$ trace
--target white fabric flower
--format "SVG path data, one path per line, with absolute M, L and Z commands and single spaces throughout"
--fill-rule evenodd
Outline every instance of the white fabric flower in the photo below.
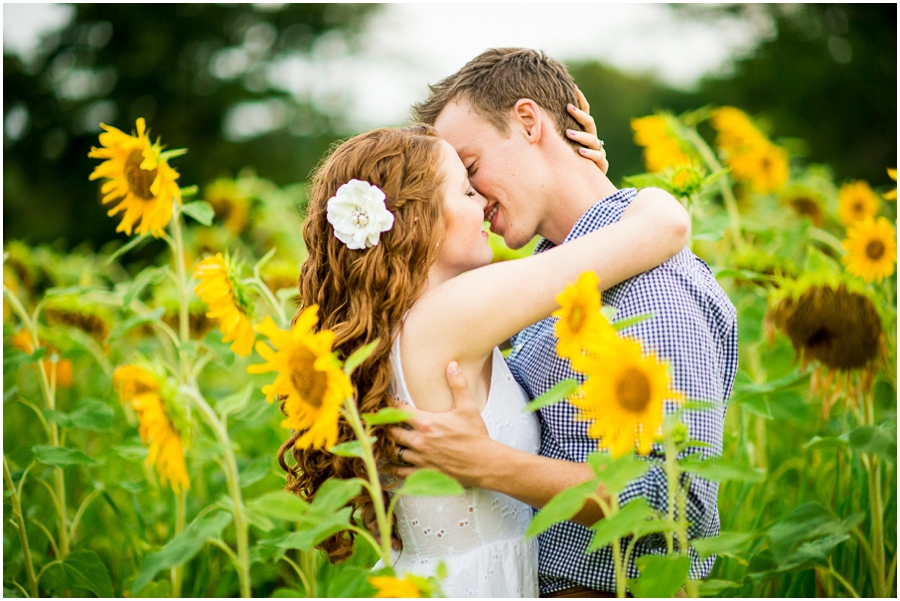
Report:
M 353 250 L 369 248 L 378 244 L 380 233 L 391 230 L 395 219 L 385 204 L 385 195 L 381 189 L 364 181 L 353 179 L 338 189 L 336 195 L 329 199 L 327 206 L 327 220 L 334 228 L 336 237 Z

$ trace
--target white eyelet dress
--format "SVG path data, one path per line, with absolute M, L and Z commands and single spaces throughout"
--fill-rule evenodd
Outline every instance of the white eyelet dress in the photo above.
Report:
M 472 487 L 463 495 L 455 497 L 402 497 L 396 508 L 397 528 L 403 544 L 402 552 L 394 551 L 394 566 L 397 574 L 410 573 L 426 577 L 433 575 L 440 561 L 444 560 L 448 575 L 441 583 L 446 597 L 539 597 L 537 539 L 524 540 L 524 533 L 533 516 L 531 507 L 503 494 Z M 540 430 L 536 415 L 521 411 L 529 399 L 513 377 L 499 349 L 493 351 L 492 375 L 487 404 L 481 415 L 491 438 L 516 449 L 536 454 L 540 448 Z M 414 406 L 404 379 L 400 357 L 400 340 L 399 335 L 392 348 L 391 360 L 394 394 Z

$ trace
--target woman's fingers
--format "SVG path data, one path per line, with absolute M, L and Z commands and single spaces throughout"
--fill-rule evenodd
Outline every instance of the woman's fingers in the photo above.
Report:
M 567 109 L 574 119 L 583 127 L 585 131 L 596 136 L 597 132 L 595 121 L 592 116 L 586 111 L 581 109 L 570 103 L 567 105 Z
M 584 157 L 594 162 L 601 171 L 605 174 L 608 172 L 609 164 L 606 158 L 605 150 L 602 149 L 598 150 L 593 150 L 585 148 L 580 148 L 579 153 Z
M 602 141 L 594 134 L 586 132 L 582 132 L 575 130 L 567 129 L 567 136 L 572 140 L 591 150 L 600 151 L 603 147 Z
M 578 102 L 578 107 L 586 113 L 590 113 L 590 106 L 586 98 L 580 89 L 580 88 L 576 86 L 576 94 Z

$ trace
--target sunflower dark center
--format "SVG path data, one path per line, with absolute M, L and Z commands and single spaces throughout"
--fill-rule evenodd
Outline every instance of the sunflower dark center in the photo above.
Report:
M 859 215 L 863 213 L 865 208 L 864 205 L 861 201 L 857 201 L 853 206 L 852 209 L 855 214 Z
M 568 319 L 570 330 L 575 333 L 579 332 L 583 324 L 585 316 L 584 308 L 580 304 L 576 304 L 571 311 Z
M 867 257 L 874 261 L 881 259 L 884 255 L 885 251 L 885 247 L 882 241 L 878 240 L 872 240 L 867 244 L 866 249 L 866 253 Z
M 150 189 L 157 175 L 158 170 L 155 167 L 151 172 L 141 168 L 140 166 L 144 159 L 141 151 L 137 149 L 133 149 L 127 158 L 124 170 L 124 175 L 126 180 L 133 195 L 140 199 L 145 201 L 152 200 L 155 196 L 151 193 Z
M 295 349 L 291 355 L 289 363 L 291 371 L 291 381 L 298 394 L 308 404 L 318 409 L 322 406 L 324 394 L 327 388 L 327 374 L 314 368 L 316 357 L 308 348 L 302 346 Z
M 876 359 L 883 330 L 880 318 L 872 301 L 863 295 L 847 291 L 845 287 L 834 288 L 814 286 L 804 292 L 795 303 L 783 304 L 782 322 L 785 331 L 795 348 L 808 360 L 818 361 L 832 369 L 849 371 L 862 368 Z
M 649 380 L 644 372 L 633 367 L 629 367 L 622 372 L 617 379 L 616 384 L 616 395 L 619 405 L 630 412 L 639 413 L 643 411 L 650 402 L 651 392 L 651 388 Z

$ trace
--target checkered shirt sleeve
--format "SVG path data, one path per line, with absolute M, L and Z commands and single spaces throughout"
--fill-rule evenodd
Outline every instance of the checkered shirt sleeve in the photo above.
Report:
M 710 446 L 686 449 L 681 455 L 699 452 L 706 456 L 721 456 L 725 413 L 737 368 L 738 353 L 736 311 L 705 263 L 686 248 L 665 263 L 603 292 L 603 304 L 617 309 L 615 321 L 650 312 L 655 317 L 624 330 L 622 334 L 640 341 L 647 351 L 652 350 L 669 364 L 674 386 L 691 399 L 711 400 L 719 405 L 712 411 L 685 412 L 684 418 L 690 437 Z M 588 555 L 585 551 L 592 537 L 592 530 L 570 522 L 559 523 L 541 535 L 539 568 L 541 593 L 549 593 L 577 585 L 608 591 L 616 591 L 611 546 Z M 580 376 L 572 370 L 569 362 L 556 356 L 555 318 L 548 318 L 522 331 L 513 338 L 513 349 L 508 360 L 514 376 L 534 399 L 564 379 Z M 540 410 L 542 434 L 541 456 L 583 463 L 598 446 L 587 434 L 588 423 L 575 421 L 576 409 L 564 402 Z M 716 483 L 695 477 L 691 479 L 686 504 L 690 538 L 715 537 L 719 532 Z M 656 444 L 647 459 L 654 465 L 640 478 L 630 482 L 618 497 L 621 506 L 640 496 L 659 511 L 667 512 L 667 485 L 663 446 Z M 617 221 L 637 193 L 634 189 L 623 189 L 597 203 L 580 220 L 563 243 Z M 635 546 L 633 559 L 646 554 L 666 555 L 665 537 L 657 535 L 643 538 Z M 690 548 L 691 561 L 690 578 L 704 578 L 713 566 L 715 556 L 702 560 Z M 542 252 L 554 246 L 543 239 L 534 252 Z M 628 567 L 629 579 L 639 575 L 632 561 Z M 667 403 L 666 412 L 675 409 Z

